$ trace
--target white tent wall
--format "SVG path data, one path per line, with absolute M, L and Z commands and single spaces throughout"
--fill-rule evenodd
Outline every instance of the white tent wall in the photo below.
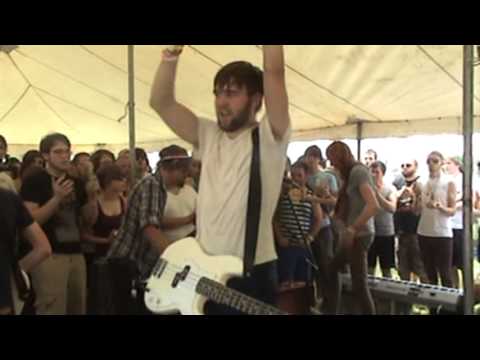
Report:
M 287 69 L 286 73 L 294 140 L 356 138 L 356 126 L 346 125 L 349 118 L 358 118 L 368 121 L 363 127 L 363 138 L 422 134 L 461 133 L 462 101 L 462 46 L 415 46 L 411 45 L 377 46 L 287 45 L 285 49 Z M 20 46 L 8 54 L 0 51 L 0 133 L 8 139 L 11 153 L 19 155 L 26 149 L 36 148 L 42 136 L 55 131 L 63 132 L 71 139 L 75 151 L 89 151 L 105 146 L 115 151 L 128 147 L 128 117 L 125 112 L 128 96 L 127 45 Z M 176 91 L 178 99 L 201 117 L 214 118 L 212 86 L 214 75 L 223 64 L 240 59 L 250 61 L 261 67 L 261 49 L 254 45 L 191 45 L 186 48 L 179 65 Z M 175 136 L 149 107 L 150 88 L 164 45 L 135 46 L 136 143 L 154 151 L 167 143 L 178 142 Z M 480 101 L 477 90 L 474 102 L 475 130 L 479 130 Z M 479 88 L 479 77 L 475 77 L 475 90 Z

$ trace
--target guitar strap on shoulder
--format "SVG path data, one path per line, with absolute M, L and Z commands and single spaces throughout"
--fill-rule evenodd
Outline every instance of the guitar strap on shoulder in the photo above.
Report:
M 244 271 L 243 273 L 244 277 L 250 277 L 254 266 L 257 243 L 258 238 L 262 192 L 260 165 L 259 127 L 256 127 L 252 132 L 252 139 L 253 145 L 248 195 L 247 218 L 245 236 L 244 259 L 243 258 Z

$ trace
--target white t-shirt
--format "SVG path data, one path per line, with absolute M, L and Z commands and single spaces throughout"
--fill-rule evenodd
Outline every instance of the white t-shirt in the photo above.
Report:
M 245 131 L 240 134 L 234 139 L 230 139 L 225 132 L 221 130 L 215 122 L 199 119 L 199 153 L 202 163 L 202 173 L 200 179 L 200 187 L 197 206 L 197 238 L 207 253 L 214 255 L 233 255 L 243 259 L 244 249 L 249 184 L 252 150 L 253 148 L 251 130 Z M 290 127 L 280 141 L 275 140 L 268 120 L 265 116 L 259 123 L 260 162 L 261 166 L 262 196 L 258 241 L 257 246 L 255 264 L 262 264 L 276 259 L 272 226 L 272 220 L 279 198 L 285 163 L 287 147 L 289 142 L 291 131 Z
M 449 183 L 453 182 L 452 178 L 443 174 L 439 178 L 429 178 L 422 191 L 422 210 L 418 226 L 417 233 L 420 235 L 428 237 L 439 237 L 452 238 L 453 236 L 451 218 L 439 210 L 427 208 L 426 205 L 428 201 L 440 202 L 443 206 L 447 206 L 448 194 L 448 189 Z
M 178 194 L 176 194 L 167 191 L 167 198 L 164 213 L 164 218 L 170 218 L 185 217 L 190 215 L 194 212 L 196 208 L 197 194 L 191 186 L 185 185 L 180 190 Z M 186 237 L 195 230 L 195 225 L 191 223 L 174 229 L 166 230 L 164 232 L 167 238 L 172 241 L 180 240 Z

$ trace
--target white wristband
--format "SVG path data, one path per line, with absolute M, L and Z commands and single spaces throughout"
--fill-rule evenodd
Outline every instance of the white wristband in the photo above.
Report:
M 177 56 L 173 56 L 163 55 L 162 60 L 164 62 L 173 62 L 178 61 L 179 57 L 177 54 Z

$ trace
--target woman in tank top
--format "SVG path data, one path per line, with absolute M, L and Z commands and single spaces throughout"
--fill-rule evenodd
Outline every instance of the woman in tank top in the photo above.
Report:
M 118 165 L 114 164 L 109 164 L 101 167 L 97 174 L 100 190 L 97 201 L 98 213 L 96 221 L 89 232 L 84 236 L 85 240 L 95 243 L 96 247 L 95 254 L 96 258 L 105 256 L 117 232 L 121 225 L 126 206 L 126 201 L 122 195 L 126 187 L 126 179 Z

